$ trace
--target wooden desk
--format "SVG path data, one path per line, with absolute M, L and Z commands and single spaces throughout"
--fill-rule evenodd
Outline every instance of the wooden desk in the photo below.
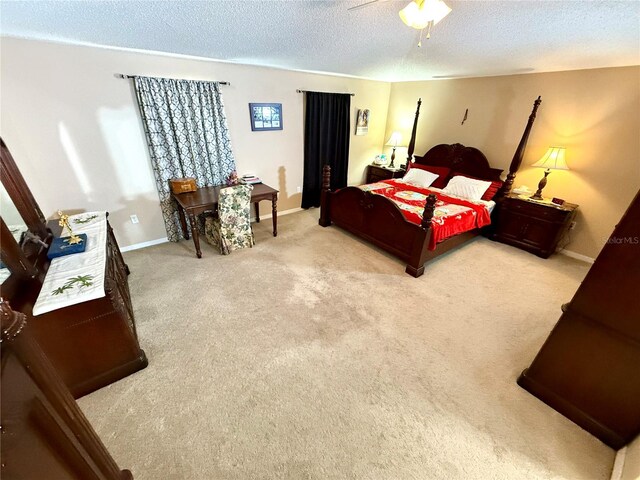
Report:
M 218 200 L 220 188 L 225 188 L 218 186 L 213 187 L 206 187 L 200 188 L 193 192 L 177 194 L 171 193 L 177 204 L 180 221 L 183 234 L 186 239 L 189 239 L 189 234 L 186 222 L 186 216 L 188 216 L 193 236 L 193 240 L 198 259 L 202 256 L 197 225 L 197 215 L 204 212 L 217 209 Z M 273 237 L 277 236 L 277 190 L 265 184 L 255 184 L 251 196 L 251 202 L 255 205 L 256 222 L 260 223 L 259 210 L 259 202 L 263 200 L 271 200 L 272 204 Z

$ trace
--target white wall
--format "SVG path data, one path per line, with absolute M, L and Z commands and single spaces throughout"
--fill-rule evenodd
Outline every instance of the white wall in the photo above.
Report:
M 239 173 L 253 173 L 280 190 L 279 211 L 300 207 L 301 195 L 296 192 L 303 179 L 303 97 L 296 89 L 336 92 L 352 92 L 352 133 L 350 147 L 349 184 L 362 182 L 365 166 L 383 148 L 390 84 L 353 78 L 306 73 L 172 56 L 93 47 L 68 45 L 3 37 L 0 44 L 1 59 L 0 92 L 0 131 L 45 215 L 50 218 L 59 209 L 72 211 L 105 209 L 109 214 L 121 247 L 166 237 L 143 130 L 130 80 L 116 79 L 116 73 L 191 79 L 228 81 L 232 84 L 222 88 L 232 143 Z M 251 101 L 282 103 L 284 131 L 251 132 L 248 105 Z M 369 132 L 367 136 L 354 136 L 356 108 L 369 108 L 371 112 Z M 140 223 L 134 226 L 129 219 L 130 214 L 138 214 Z

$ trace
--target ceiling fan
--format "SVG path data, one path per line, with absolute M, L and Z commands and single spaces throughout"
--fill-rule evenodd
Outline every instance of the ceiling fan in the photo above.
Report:
M 425 28 L 427 29 L 427 40 L 430 36 L 431 28 L 451 12 L 451 8 L 445 4 L 443 0 L 413 0 L 405 7 L 399 11 L 399 15 L 403 22 L 408 26 L 422 31 L 421 36 Z M 349 11 L 360 9 L 374 4 L 380 2 L 385 2 L 389 0 L 369 0 L 365 2 L 347 9 Z M 421 46 L 421 39 L 418 45 Z

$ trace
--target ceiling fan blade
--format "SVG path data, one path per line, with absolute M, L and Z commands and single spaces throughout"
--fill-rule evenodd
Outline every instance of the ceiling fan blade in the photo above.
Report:
M 370 0 L 364 3 L 348 8 L 347 11 L 357 10 L 358 9 L 363 8 L 370 5 L 378 2 L 380 0 Z

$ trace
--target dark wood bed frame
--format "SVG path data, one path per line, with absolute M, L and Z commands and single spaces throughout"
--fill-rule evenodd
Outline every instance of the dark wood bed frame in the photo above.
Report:
M 407 221 L 398 206 L 392 201 L 383 196 L 370 193 L 353 186 L 340 189 L 334 192 L 330 191 L 330 166 L 324 165 L 321 198 L 321 210 L 319 224 L 324 227 L 334 224 L 371 243 L 389 252 L 407 263 L 405 271 L 416 278 L 423 274 L 426 262 L 464 243 L 481 233 L 481 229 L 476 229 L 456 235 L 438 244 L 435 250 L 427 250 L 431 233 L 431 221 L 434 214 L 436 195 L 428 195 L 420 225 Z M 446 166 L 455 171 L 485 180 L 499 180 L 503 170 L 491 168 L 484 154 L 478 149 L 458 144 L 442 144 L 432 147 L 424 156 L 415 156 L 415 163 L 436 166 Z M 513 157 L 504 185 L 496 197 L 496 200 L 510 192 L 517 172 L 521 164 L 528 139 L 541 100 L 539 96 L 535 101 L 522 137 Z M 419 98 L 408 151 L 408 162 L 412 161 L 415 145 L 417 126 L 421 103 Z

